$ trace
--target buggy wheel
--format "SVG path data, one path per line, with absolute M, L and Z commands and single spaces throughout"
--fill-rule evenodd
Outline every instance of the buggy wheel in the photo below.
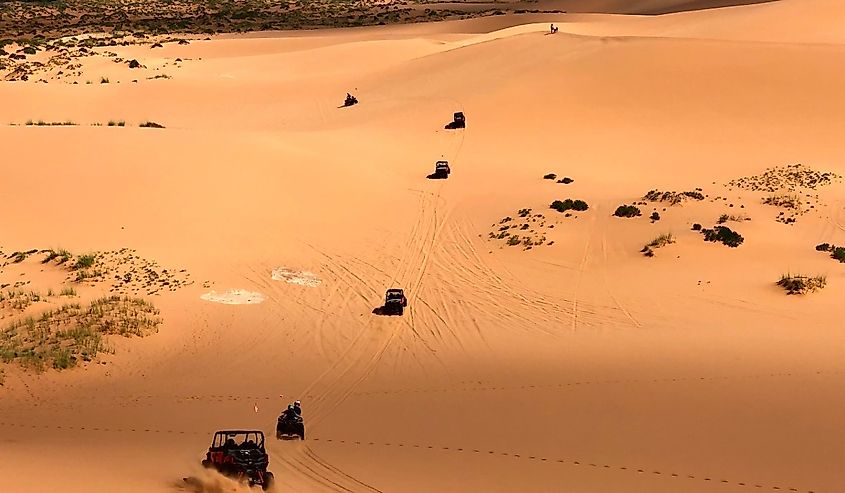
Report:
M 267 471 L 264 476 L 264 481 L 262 485 L 262 490 L 266 490 L 265 491 L 269 489 L 273 486 L 274 482 L 274 473 Z
M 303 427 L 299 435 L 301 440 L 305 441 L 305 432 Z

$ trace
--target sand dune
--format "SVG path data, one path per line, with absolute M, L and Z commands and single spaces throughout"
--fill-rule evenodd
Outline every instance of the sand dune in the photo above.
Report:
M 7 151 L 0 189 L 4 213 L 0 215 L 0 284 L 31 281 L 24 289 L 61 289 L 66 271 L 33 258 L 13 264 L 12 252 L 63 247 L 72 252 L 115 251 L 126 246 L 170 272 L 183 269 L 197 282 L 148 296 L 164 320 L 156 335 L 108 339 L 113 351 L 80 368 L 38 374 L 5 364 L 0 403 L 0 490 L 13 492 L 180 491 L 183 476 L 201 476 L 206 491 L 247 491 L 198 468 L 214 429 L 255 426 L 269 433 L 284 403 L 302 398 L 309 437 L 305 442 L 267 440 L 278 491 L 427 492 L 433 491 L 642 492 L 841 491 L 845 436 L 838 425 L 843 402 L 842 265 L 814 246 L 845 243 L 844 182 L 790 188 L 790 167 L 766 176 L 777 192 L 744 188 L 767 169 L 800 163 L 808 170 L 845 176 L 840 130 L 845 124 L 845 49 L 832 22 L 842 12 L 837 2 L 784 0 L 765 4 L 655 16 L 528 14 L 409 26 L 225 36 L 152 50 L 144 45 L 108 48 L 147 67 L 135 70 L 94 56 L 84 60 L 82 81 L 0 83 L 0 135 Z M 827 276 L 824 290 L 790 297 L 775 283 L 785 272 Z M 705 241 L 693 224 L 713 229 L 722 214 L 745 241 L 736 248 Z M 386 287 L 404 287 L 410 307 L 403 317 L 376 316 Z M 642 199 L 648 191 L 696 191 L 704 196 L 675 205 Z M 772 193 L 799 194 L 801 213 L 762 203 Z M 4 307 L 0 323 L 61 304 L 57 296 L 20 312 Z M 558 214 L 548 204 L 568 198 L 584 200 L 589 209 Z M 647 258 L 639 250 L 658 235 L 671 232 L 676 239 Z M 109 293 L 106 281 L 78 287 L 82 301 Z M 437 159 L 450 160 L 449 180 L 426 180 Z M 643 2 L 641 14 L 679 8 L 691 2 Z M 467 113 L 466 130 L 443 130 L 455 110 Z M 617 206 L 639 203 L 641 217 L 613 217 Z M 226 293 L 252 293 L 261 303 L 227 303 Z M 27 119 L 78 123 L 68 127 L 24 126 Z M 544 244 L 509 246 L 503 231 Z M 338 109 L 348 90 L 361 104 Z M 548 172 L 575 180 L 568 184 L 542 179 Z M 545 35 L 551 21 L 562 27 L 558 35 Z M 143 121 L 156 121 L 166 128 L 138 128 Z M 111 83 L 85 85 L 105 75 Z

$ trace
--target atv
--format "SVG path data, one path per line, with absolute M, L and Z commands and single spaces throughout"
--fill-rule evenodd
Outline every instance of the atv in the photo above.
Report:
M 407 305 L 407 299 L 402 289 L 397 288 L 387 289 L 386 293 L 384 305 L 382 309 L 383 314 L 388 315 L 403 315 L 404 309 Z
M 453 121 L 446 125 L 444 129 L 462 129 L 466 127 L 466 120 L 463 112 L 456 112 L 453 116 Z
M 212 468 L 224 475 L 240 481 L 246 481 L 250 486 L 259 486 L 264 490 L 269 489 L 273 483 L 274 479 L 273 473 L 268 471 L 269 458 L 264 446 L 265 437 L 263 432 L 258 430 L 223 430 L 215 433 L 212 443 L 202 463 L 203 467 Z
M 347 94 L 347 95 L 344 102 L 343 107 L 348 107 L 356 104 L 359 102 L 358 99 L 350 94 Z
M 441 160 L 436 162 L 435 167 L 435 171 L 430 177 L 436 179 L 447 179 L 451 171 L 448 161 Z
M 305 440 L 305 431 L 303 418 L 299 416 L 286 417 L 284 413 L 277 418 L 276 433 L 276 439 L 282 439 L 286 437 L 293 437 L 298 436 L 301 440 Z

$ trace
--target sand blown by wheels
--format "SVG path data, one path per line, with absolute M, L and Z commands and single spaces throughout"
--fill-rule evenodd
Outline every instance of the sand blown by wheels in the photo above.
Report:
M 839 129 L 845 127 L 845 48 L 829 21 L 844 14 L 838 1 L 786 0 L 764 4 L 654 16 L 542 14 L 501 15 L 452 22 L 339 30 L 218 36 L 91 48 L 67 77 L 50 64 L 45 83 L 32 80 L 0 83 L 6 163 L 0 171 L 0 359 L 0 481 L 2 492 L 86 492 L 247 491 L 245 487 L 199 467 L 216 429 L 262 429 L 277 491 L 328 492 L 532 491 L 635 492 L 841 491 L 843 456 L 841 299 L 845 276 L 837 246 L 845 244 L 842 193 L 845 161 Z M 294 398 L 303 400 L 307 441 L 274 439 L 278 413 Z M 402 316 L 380 316 L 376 310 L 392 287 L 402 288 L 409 303 Z M 641 13 L 713 3 L 665 1 L 643 2 Z M 156 330 L 120 331 L 140 313 Z M 450 163 L 446 180 L 427 180 L 437 160 Z M 444 129 L 458 110 L 466 114 L 466 129 Z M 32 346 L 51 345 L 39 372 Z M 337 108 L 349 91 L 360 103 Z M 785 289 L 812 279 L 814 289 Z

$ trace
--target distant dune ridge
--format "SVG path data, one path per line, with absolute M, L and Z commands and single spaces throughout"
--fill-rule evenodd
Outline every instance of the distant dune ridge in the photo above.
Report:
M 38 42 L 36 53 L 10 59 L 26 46 L 8 42 L 0 86 L 0 174 L 0 491 L 16 493 L 248 491 L 199 467 L 216 429 L 261 428 L 279 492 L 509 492 L 696 493 L 762 491 L 837 492 L 845 482 L 842 303 L 845 292 L 845 150 L 840 143 L 845 122 L 845 34 L 840 25 L 845 5 L 835 0 L 789 0 L 723 8 L 714 2 L 636 1 L 639 14 L 685 10 L 665 15 L 629 15 L 635 2 L 587 1 L 578 4 L 562 1 L 507 5 L 508 9 L 561 10 L 344 29 L 181 35 L 132 33 Z M 279 411 L 296 398 L 302 400 L 308 440 L 278 440 L 272 434 Z M 403 288 L 409 305 L 400 317 L 381 310 L 387 288 Z M 438 160 L 449 161 L 448 179 L 427 180 Z M 457 110 L 466 114 L 466 129 L 445 129 Z M 341 108 L 347 92 L 360 103 Z

